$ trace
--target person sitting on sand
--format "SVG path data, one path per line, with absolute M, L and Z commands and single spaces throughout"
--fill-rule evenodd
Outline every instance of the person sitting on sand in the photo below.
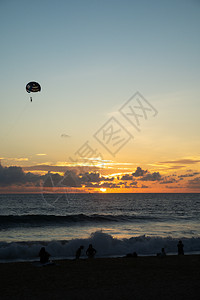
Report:
M 97 251 L 93 248 L 92 244 L 89 244 L 89 246 L 86 252 L 86 254 L 88 257 L 89 258 L 94 258 L 95 255 Z
M 177 245 L 178 249 L 178 255 L 184 255 L 184 251 L 183 248 L 184 246 L 181 240 L 180 240 Z
M 49 260 L 50 255 L 45 249 L 45 247 L 42 247 L 40 250 L 39 255 L 40 259 L 40 263 L 44 264 L 50 261 Z
M 79 259 L 81 255 L 81 250 L 84 249 L 84 246 L 81 245 L 77 250 L 76 253 L 76 259 Z
M 125 256 L 129 258 L 132 257 L 136 258 L 137 257 L 137 253 L 136 252 L 130 253 L 129 253 Z

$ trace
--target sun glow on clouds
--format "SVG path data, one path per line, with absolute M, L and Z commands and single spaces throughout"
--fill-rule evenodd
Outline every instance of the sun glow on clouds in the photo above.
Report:
M 20 158 L 16 157 L 4 157 L 0 158 L 0 160 L 3 160 L 5 164 L 11 165 L 12 162 L 16 164 L 16 163 L 20 162 L 21 163 L 28 161 L 29 161 L 29 158 L 25 157 L 18 157 Z
M 18 162 L 17 161 L 23 162 L 21 161 L 27 161 L 30 159 L 26 158 L 5 158 L 5 160 L 14 161 Z
M 54 164 L 56 166 L 60 166 L 79 167 L 85 167 L 83 166 L 90 167 L 95 167 L 104 169 L 105 168 L 110 169 L 114 168 L 121 169 L 128 169 L 127 166 L 133 166 L 133 164 L 131 163 L 125 163 L 117 162 L 110 160 L 104 160 L 100 158 L 89 158 L 85 157 L 81 159 L 73 161 L 59 161 Z
M 54 162 L 44 159 L 41 163 L 23 167 L 24 175 L 22 171 L 13 167 L 2 167 L 2 171 L 6 174 L 5 178 L 10 178 L 10 181 L 2 180 L 2 188 L 11 181 L 12 185 L 24 184 L 24 188 L 28 188 L 27 184 L 30 185 L 38 191 L 38 182 L 46 182 L 47 175 L 51 177 L 56 187 L 56 192 L 70 189 L 75 192 L 95 192 L 99 193 L 134 192 L 190 192 L 192 191 L 197 192 L 200 188 L 200 159 L 198 158 L 183 158 L 172 160 L 165 160 L 135 167 L 135 163 L 121 163 L 110 160 L 90 159 L 85 158 L 80 161 L 65 162 L 61 161 Z M 22 163 L 28 158 L 14 158 Z M 41 153 L 37 154 L 38 158 L 46 155 Z M 17 171 L 21 177 L 15 176 Z M 76 190 L 74 190 L 74 181 L 76 184 Z M 53 187 L 47 186 L 48 190 Z M 104 168 L 100 166 L 104 163 Z M 21 182 L 18 181 L 21 178 Z M 12 182 L 15 178 L 16 180 Z

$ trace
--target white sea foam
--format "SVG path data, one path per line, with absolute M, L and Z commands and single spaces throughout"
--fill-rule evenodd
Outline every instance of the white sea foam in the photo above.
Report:
M 83 254 L 82 257 L 85 258 L 85 253 L 89 244 L 92 243 L 93 246 L 97 251 L 96 257 L 105 257 L 124 256 L 128 253 L 136 252 L 140 255 L 155 255 L 164 247 L 167 254 L 177 254 L 177 244 L 179 239 L 169 237 L 165 238 L 159 237 L 153 237 L 143 236 L 133 237 L 129 239 L 121 239 L 113 238 L 112 236 L 101 231 L 93 232 L 87 239 L 74 239 L 67 242 L 65 241 L 37 242 L 14 242 L 10 243 L 0 242 L 0 262 L 17 261 L 29 261 L 38 260 L 38 253 L 41 247 L 45 246 L 46 250 L 51 254 L 51 259 L 61 259 L 65 258 L 72 259 L 75 257 L 75 252 L 80 245 L 84 246 Z M 183 238 L 182 241 L 184 245 L 185 254 L 200 253 L 200 238 Z

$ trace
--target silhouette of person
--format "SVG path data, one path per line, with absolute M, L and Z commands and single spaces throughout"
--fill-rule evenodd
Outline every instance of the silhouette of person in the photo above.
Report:
M 137 253 L 136 252 L 130 253 L 129 253 L 125 256 L 129 258 L 132 257 L 136 258 L 137 257 Z
M 181 240 L 180 240 L 177 245 L 178 249 L 178 255 L 184 255 L 184 251 L 183 248 L 184 246 Z
M 76 259 L 79 259 L 81 255 L 81 250 L 84 249 L 84 246 L 81 245 L 77 250 L 76 253 Z
M 157 256 L 160 257 L 165 257 L 166 255 L 165 249 L 163 247 L 161 250 L 161 253 L 157 253 Z
M 50 255 L 45 249 L 45 247 L 42 247 L 40 250 L 39 255 L 40 259 L 40 263 L 44 264 L 45 263 L 49 262 L 49 259 Z
M 89 246 L 86 252 L 86 254 L 88 257 L 89 258 L 94 258 L 95 255 L 97 251 L 93 248 L 92 244 L 89 244 Z
M 161 257 L 165 257 L 166 256 L 165 249 L 163 247 L 161 250 Z

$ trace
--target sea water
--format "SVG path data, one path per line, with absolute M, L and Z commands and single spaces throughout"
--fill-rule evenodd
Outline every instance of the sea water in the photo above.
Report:
M 53 259 L 74 258 L 76 250 L 80 245 L 84 246 L 83 256 L 90 242 L 97 251 L 97 257 L 122 256 L 136 251 L 139 255 L 154 255 L 164 247 L 168 254 L 177 253 L 177 242 L 182 239 L 185 253 L 200 253 L 200 194 L 124 194 L 95 193 L 97 194 L 6 194 L 0 195 L 0 262 L 38 259 L 38 252 L 43 245 L 51 255 Z

